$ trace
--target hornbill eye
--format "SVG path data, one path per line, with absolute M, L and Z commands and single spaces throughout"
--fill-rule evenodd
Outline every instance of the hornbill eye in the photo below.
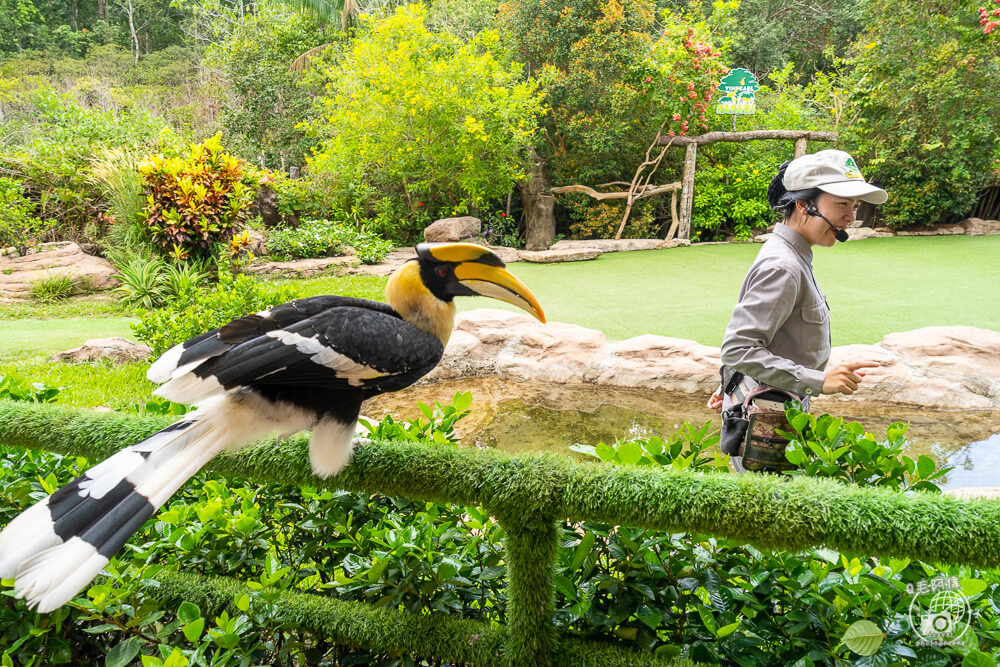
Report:
M 443 266 L 439 266 L 434 270 L 438 278 L 443 279 L 447 278 L 449 273 L 448 268 L 442 265 Z

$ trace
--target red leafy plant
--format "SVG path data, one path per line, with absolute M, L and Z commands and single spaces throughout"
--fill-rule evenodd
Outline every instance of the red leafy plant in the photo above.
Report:
M 139 168 L 147 188 L 146 222 L 155 242 L 178 259 L 208 256 L 215 244 L 229 242 L 247 218 L 254 190 L 245 183 L 245 162 L 222 151 L 220 133 L 202 143 L 192 145 L 186 155 L 167 158 L 162 155 L 149 156 Z

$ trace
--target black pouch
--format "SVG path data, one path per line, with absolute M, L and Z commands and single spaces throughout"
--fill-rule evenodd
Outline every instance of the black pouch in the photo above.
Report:
M 744 397 L 738 387 L 744 376 L 741 372 L 724 366 L 720 369 L 722 390 L 724 395 L 728 395 L 732 404 L 731 407 L 722 412 L 722 420 L 720 446 L 723 453 L 733 456 L 738 454 L 745 437 L 749 424 L 743 403 Z
M 749 420 L 744 417 L 744 409 L 741 402 L 722 412 L 722 421 L 720 447 L 722 452 L 732 456 L 737 455 L 744 441 L 749 425 Z

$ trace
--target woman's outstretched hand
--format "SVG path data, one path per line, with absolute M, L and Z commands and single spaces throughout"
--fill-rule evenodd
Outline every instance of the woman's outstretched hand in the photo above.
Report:
M 864 368 L 873 368 L 881 366 L 878 362 L 851 362 L 828 368 L 825 375 L 822 393 L 827 394 L 839 393 L 850 395 L 856 391 L 866 373 L 858 370 Z
M 721 412 L 723 400 L 720 392 L 717 390 L 712 394 L 707 403 L 708 408 L 717 412 Z

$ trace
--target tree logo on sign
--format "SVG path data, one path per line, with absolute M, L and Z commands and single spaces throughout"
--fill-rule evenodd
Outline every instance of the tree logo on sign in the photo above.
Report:
M 744 68 L 737 68 L 730 71 L 720 82 L 717 89 L 723 93 L 723 97 L 718 101 L 716 112 L 722 114 L 754 114 L 756 110 L 755 97 L 755 92 L 760 89 L 760 85 L 753 74 Z

